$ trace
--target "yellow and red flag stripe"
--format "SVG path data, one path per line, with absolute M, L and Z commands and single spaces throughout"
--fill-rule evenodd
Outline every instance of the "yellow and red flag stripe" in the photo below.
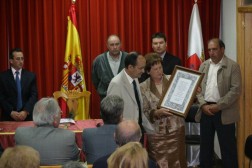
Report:
M 75 3 L 72 3 L 69 10 L 69 16 L 67 17 L 68 21 L 67 38 L 66 43 L 65 56 L 63 70 L 63 75 L 62 80 L 61 91 L 65 92 L 71 90 L 86 91 L 86 87 L 83 68 L 82 57 L 80 41 L 79 34 L 77 28 L 76 12 L 75 7 Z M 75 115 L 74 119 L 77 120 L 87 119 L 89 116 L 88 112 L 85 111 L 85 107 L 84 98 L 81 98 L 78 102 L 78 109 L 76 114 Z M 67 109 L 67 106 L 65 101 L 64 100 L 61 104 L 61 108 L 63 113 L 62 116 L 64 118 L 68 118 L 69 116 Z

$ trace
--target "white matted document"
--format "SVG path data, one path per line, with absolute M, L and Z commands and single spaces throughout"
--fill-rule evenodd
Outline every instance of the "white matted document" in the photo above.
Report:
M 169 109 L 171 113 L 173 113 L 182 116 L 186 118 L 188 112 L 194 100 L 196 93 L 197 89 L 200 85 L 204 75 L 203 73 L 179 66 L 176 66 L 169 80 L 169 83 L 167 87 L 165 95 L 164 94 L 160 100 L 159 105 L 159 106 L 165 108 Z
M 71 118 L 61 118 L 60 120 L 60 124 L 70 123 L 75 124 L 75 121 Z

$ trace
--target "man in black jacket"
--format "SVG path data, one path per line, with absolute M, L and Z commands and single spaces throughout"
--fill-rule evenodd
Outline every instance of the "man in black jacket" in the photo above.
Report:
M 119 147 L 124 145 L 129 142 L 139 142 L 141 138 L 142 135 L 140 127 L 137 122 L 136 122 L 132 120 L 124 120 L 117 125 L 115 132 L 115 141 L 116 143 Z M 95 161 L 93 165 L 93 168 L 106 168 L 108 167 L 107 163 L 107 159 L 109 158 L 111 154 L 104 156 Z M 148 160 L 149 168 L 156 168 L 157 166 L 155 162 L 152 160 L 150 159 Z
M 36 75 L 33 73 L 24 69 L 23 68 L 24 60 L 24 56 L 22 50 L 17 47 L 10 52 L 9 56 L 9 60 L 11 68 L 5 71 L 0 74 L 0 107 L 2 110 L 2 121 L 15 121 L 32 120 L 32 113 L 35 102 L 36 103 L 38 95 L 37 88 L 36 79 Z M 19 87 L 18 84 L 16 84 L 19 83 Z
M 152 47 L 154 52 L 160 55 L 161 58 L 162 56 L 162 65 L 164 74 L 169 75 L 171 75 L 176 65 L 182 66 L 181 65 L 181 61 L 178 56 L 174 56 L 166 51 L 167 49 L 167 42 L 165 34 L 161 32 L 158 32 L 152 35 Z M 139 80 L 140 83 L 144 81 L 149 77 L 147 73 L 144 73 Z

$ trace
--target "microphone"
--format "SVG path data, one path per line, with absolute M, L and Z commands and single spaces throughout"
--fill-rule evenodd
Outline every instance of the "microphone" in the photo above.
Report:
M 101 125 L 101 123 L 97 123 L 96 126 L 96 127 L 100 127 Z

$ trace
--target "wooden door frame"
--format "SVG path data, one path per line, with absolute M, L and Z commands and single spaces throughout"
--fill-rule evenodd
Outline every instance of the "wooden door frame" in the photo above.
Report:
M 242 93 L 240 99 L 240 120 L 237 124 L 237 144 L 238 152 L 239 168 L 249 168 L 249 159 L 245 156 L 244 151 L 244 147 L 246 139 L 248 135 L 252 134 L 252 124 L 250 124 L 252 120 L 252 96 L 251 92 L 252 86 L 252 72 L 252 60 L 252 56 L 249 56 L 252 51 L 251 47 L 252 45 L 251 37 L 247 36 L 251 34 L 252 30 L 247 30 L 252 24 L 252 5 L 248 6 L 243 6 L 243 0 L 236 0 L 237 8 L 236 16 L 237 20 L 236 26 L 237 30 L 237 60 L 239 65 L 240 65 L 242 77 Z M 251 21 L 247 19 L 251 17 Z M 251 33 L 248 34 L 248 31 Z

